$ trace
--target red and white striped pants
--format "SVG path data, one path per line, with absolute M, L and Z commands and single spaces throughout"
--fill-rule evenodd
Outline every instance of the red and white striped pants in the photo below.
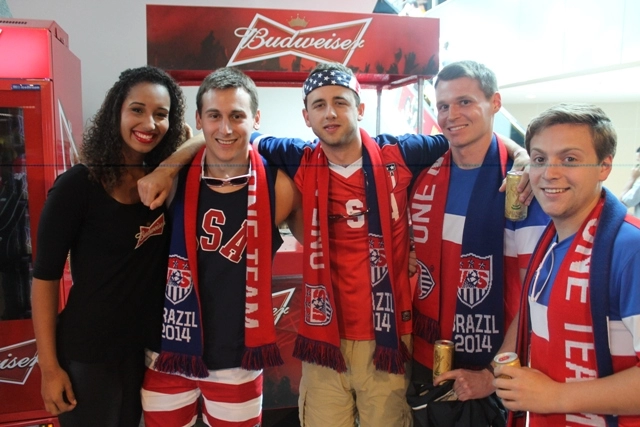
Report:
M 196 379 L 176 374 L 167 374 L 148 368 L 146 372 L 141 393 L 145 427 L 186 427 L 194 424 L 198 415 L 197 405 L 201 395 L 203 400 L 202 410 L 204 423 L 213 427 L 252 427 L 260 425 L 262 416 L 262 396 L 263 378 L 262 371 L 249 371 L 238 368 L 210 371 L 208 378 Z M 148 354 L 147 362 L 150 367 L 157 354 Z

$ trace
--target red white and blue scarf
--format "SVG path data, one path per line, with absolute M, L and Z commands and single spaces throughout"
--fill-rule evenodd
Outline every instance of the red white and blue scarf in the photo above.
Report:
M 205 152 L 203 148 L 195 157 L 188 171 L 186 181 L 178 190 L 172 205 L 172 231 L 165 297 L 165 311 L 161 351 L 153 366 L 158 371 L 200 378 L 208 377 L 208 370 L 202 358 L 203 348 L 201 309 L 199 298 L 196 225 L 200 182 L 201 162 Z M 246 277 L 245 346 L 241 367 L 248 370 L 255 370 L 283 364 L 276 342 L 272 310 L 271 283 L 272 219 L 265 167 L 257 151 L 250 148 L 251 177 L 248 184 L 248 194 L 246 238 L 247 242 L 245 257 L 260 261 L 259 268 L 254 262 Z M 170 313 L 182 313 L 183 321 L 178 326 Z
M 329 168 L 327 159 L 319 143 L 312 155 L 312 159 L 305 172 L 303 187 L 303 215 L 305 224 L 303 257 L 304 261 L 303 273 L 304 291 L 302 316 L 294 350 L 294 357 L 342 372 L 347 370 L 345 361 L 340 351 L 340 338 L 336 316 L 330 271 L 328 210 L 329 186 Z M 373 177 L 366 189 L 366 200 L 369 211 L 367 215 L 371 274 L 364 282 L 368 282 L 372 292 L 383 292 L 393 296 L 393 313 L 390 317 L 389 328 L 375 331 L 376 348 L 373 359 L 376 369 L 396 374 L 404 374 L 405 362 L 409 360 L 408 350 L 397 334 L 398 314 L 395 309 L 396 291 L 392 279 L 394 266 L 399 264 L 393 262 L 394 253 L 392 244 L 391 191 L 387 184 L 386 169 L 380 155 L 380 147 L 361 129 L 363 147 L 363 167 L 367 177 Z M 378 313 L 383 316 L 388 313 Z
M 596 360 L 593 366 L 583 366 L 597 372 L 597 378 L 613 375 L 613 363 L 609 348 L 608 312 L 610 304 L 609 282 L 610 278 L 611 259 L 615 238 L 627 214 L 627 210 L 610 191 L 603 189 L 601 199 L 586 219 L 576 234 L 555 278 L 549 303 L 554 309 L 548 311 L 549 332 L 553 331 L 553 338 L 546 344 L 539 338 L 538 345 L 548 346 L 555 355 L 564 355 L 567 330 L 562 326 L 567 323 L 584 323 L 585 319 L 584 313 L 566 302 L 566 296 L 571 263 L 582 263 L 588 270 L 588 305 L 590 312 L 590 319 L 596 356 Z M 529 366 L 529 349 L 533 340 L 531 336 L 529 314 L 529 295 L 535 273 L 556 234 L 555 226 L 552 221 L 545 230 L 533 254 L 525 279 L 521 301 L 517 345 L 517 351 L 523 366 Z M 544 371 L 557 381 L 576 375 L 567 367 L 564 357 L 553 357 L 544 359 Z M 611 427 L 619 425 L 615 416 L 605 416 L 607 425 Z M 556 414 L 549 417 L 559 417 L 559 423 L 564 425 L 565 414 Z M 531 349 L 531 358 L 535 361 L 538 351 L 534 345 Z M 594 300 L 598 304 L 590 304 Z
M 415 242 L 416 254 L 420 271 L 414 302 L 414 334 L 424 342 L 414 342 L 414 358 L 429 367 L 433 352 L 433 344 L 440 338 L 441 294 L 443 286 L 458 286 L 456 314 L 466 317 L 486 314 L 495 316 L 499 334 L 490 336 L 493 352 L 500 346 L 504 336 L 504 279 L 503 275 L 504 229 L 504 193 L 497 192 L 505 173 L 507 162 L 507 151 L 502 142 L 494 138 L 479 170 L 468 206 L 463 233 L 460 260 L 460 283 L 442 283 L 442 237 L 446 203 L 449 191 L 449 181 L 452 161 L 450 150 L 429 169 L 420 174 L 413 188 L 427 188 L 426 192 L 433 195 L 429 220 L 427 225 L 427 242 Z M 486 361 L 479 361 L 476 353 L 456 352 L 454 364 L 457 368 L 482 368 L 490 362 L 493 354 L 488 352 L 485 356 Z M 474 298 L 465 298 L 465 292 Z

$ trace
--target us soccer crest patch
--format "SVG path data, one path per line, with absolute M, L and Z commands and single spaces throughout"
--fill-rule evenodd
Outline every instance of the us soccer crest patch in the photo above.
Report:
M 460 280 L 458 286 L 457 295 L 459 300 L 468 307 L 473 308 L 482 302 L 490 292 L 492 283 L 492 255 L 482 257 L 469 253 L 461 256 L 460 267 Z
M 417 281 L 418 291 L 418 298 L 421 300 L 426 299 L 435 287 L 435 282 L 430 271 L 422 261 L 416 260 L 419 268 L 418 283 Z
M 170 255 L 169 260 L 167 278 L 167 284 L 165 288 L 165 297 L 175 305 L 185 300 L 191 292 L 193 288 L 193 282 L 187 259 L 176 255 Z
M 328 325 L 332 319 L 333 309 L 330 302 L 326 288 L 322 285 L 312 286 L 314 285 L 305 284 L 305 302 L 304 300 L 305 321 L 308 325 L 315 326 L 321 326 Z
M 369 234 L 369 245 L 370 267 L 371 283 L 374 288 L 385 277 L 388 272 L 388 268 L 386 254 L 382 236 L 371 234 Z

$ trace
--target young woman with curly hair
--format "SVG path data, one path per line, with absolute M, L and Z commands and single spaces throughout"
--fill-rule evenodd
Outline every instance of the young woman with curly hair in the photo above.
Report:
M 145 369 L 143 349 L 160 339 L 159 321 L 162 312 L 169 233 L 164 208 L 150 210 L 140 202 L 136 182 L 176 148 L 183 141 L 185 101 L 181 89 L 170 76 L 157 68 L 146 66 L 124 71 L 109 92 L 85 133 L 81 153 L 82 162 L 59 176 L 50 191 L 41 215 L 32 289 L 33 320 L 42 379 L 42 394 L 46 410 L 58 416 L 62 426 L 138 426 L 141 414 L 140 389 Z M 68 253 L 73 282 L 65 308 L 57 314 L 59 286 Z

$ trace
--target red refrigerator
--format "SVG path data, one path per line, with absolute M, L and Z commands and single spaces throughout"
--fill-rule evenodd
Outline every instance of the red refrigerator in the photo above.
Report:
M 69 49 L 68 35 L 54 21 L 9 19 L 0 19 L 0 426 L 46 426 L 59 424 L 44 409 L 40 394 L 40 374 L 31 319 L 30 294 L 32 264 L 36 250 L 36 232 L 40 215 L 47 192 L 57 175 L 76 163 L 82 138 L 81 77 L 80 61 Z M 60 305 L 65 303 L 64 292 L 61 291 Z M 70 285 L 70 280 L 65 280 L 64 290 Z

